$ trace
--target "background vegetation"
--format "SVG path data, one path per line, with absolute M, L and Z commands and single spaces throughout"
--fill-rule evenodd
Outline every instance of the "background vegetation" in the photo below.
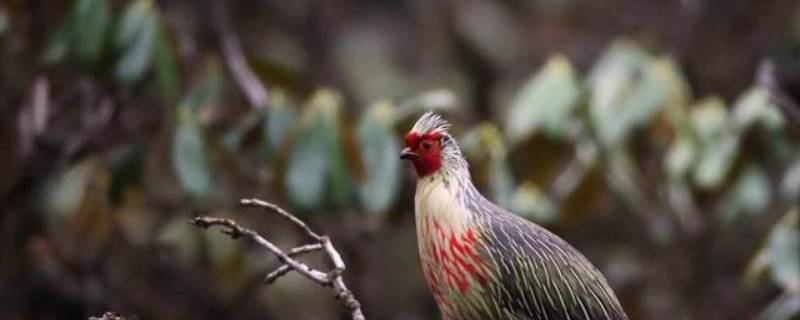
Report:
M 470 161 L 477 185 L 496 202 L 555 231 L 584 252 L 606 275 L 632 319 L 791 319 L 800 316 L 800 230 L 797 207 L 800 196 L 800 107 L 800 6 L 793 0 L 573 1 L 291 1 L 13 0 L 0 3 L 0 308 L 1 319 L 74 319 L 113 310 L 145 319 L 337 319 L 344 314 L 329 292 L 292 274 L 265 288 L 261 280 L 278 262 L 214 232 L 204 232 L 188 225 L 192 215 L 205 214 L 233 217 L 287 246 L 298 243 L 302 236 L 279 221 L 236 206 L 239 197 L 257 197 L 289 207 L 318 230 L 330 234 L 348 261 L 346 279 L 371 319 L 435 319 L 436 309 L 419 272 L 413 228 L 413 175 L 396 159 L 404 133 L 423 110 L 437 109 L 449 119 Z

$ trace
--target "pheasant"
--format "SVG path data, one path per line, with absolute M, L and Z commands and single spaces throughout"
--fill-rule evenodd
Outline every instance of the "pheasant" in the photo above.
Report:
M 409 161 L 418 175 L 415 197 L 415 216 L 420 258 L 424 277 L 444 319 L 603 319 L 626 320 L 627 316 L 603 276 L 583 255 L 562 239 L 545 229 L 498 206 L 482 196 L 472 183 L 467 162 L 454 138 L 448 132 L 449 124 L 436 114 L 429 111 L 419 119 L 405 138 L 405 147 L 400 154 L 401 159 Z

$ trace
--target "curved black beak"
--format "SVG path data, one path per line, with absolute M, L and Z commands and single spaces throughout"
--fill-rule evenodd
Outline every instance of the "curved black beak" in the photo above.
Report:
M 399 156 L 400 159 L 405 160 L 410 160 L 418 158 L 419 156 L 418 154 L 412 151 L 411 150 L 410 148 L 406 147 L 401 152 Z

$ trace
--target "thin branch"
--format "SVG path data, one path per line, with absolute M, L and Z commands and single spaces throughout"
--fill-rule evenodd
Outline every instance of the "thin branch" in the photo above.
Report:
M 322 245 L 318 243 L 296 247 L 291 249 L 287 251 L 287 255 L 293 257 L 301 255 L 306 253 L 318 251 L 323 249 Z M 286 274 L 292 270 L 290 266 L 286 264 L 283 264 L 265 276 L 264 280 L 267 284 L 271 284 L 279 278 Z
M 257 199 L 253 198 L 249 199 L 240 199 L 240 205 L 244 206 L 253 207 L 258 207 L 265 208 L 274 212 L 301 228 L 303 231 L 313 239 L 320 242 L 322 241 L 322 237 L 313 231 L 308 225 L 298 218 L 291 214 L 274 204 Z
M 241 226 L 231 219 L 210 217 L 197 217 L 192 220 L 193 225 L 206 229 L 212 226 L 218 226 L 222 228 L 222 232 L 235 239 L 244 238 L 268 250 L 283 264 L 264 278 L 267 283 L 271 283 L 291 271 L 296 271 L 306 278 L 323 286 L 332 288 L 336 298 L 342 300 L 353 320 L 365 320 L 359 302 L 347 287 L 343 279 L 342 274 L 346 267 L 339 252 L 334 247 L 329 237 L 320 235 L 311 230 L 303 221 L 274 204 L 256 199 L 241 199 L 240 204 L 244 206 L 264 208 L 286 219 L 301 228 L 307 235 L 313 239 L 316 243 L 299 246 L 286 251 L 281 249 L 254 231 Z M 297 260 L 293 257 L 316 251 L 324 252 L 333 266 L 332 270 L 325 272 L 312 268 L 307 264 Z
M 229 16 L 228 8 L 225 0 L 212 0 L 214 4 L 211 12 L 215 29 L 221 42 L 222 50 L 226 64 L 234 79 L 252 106 L 258 108 L 266 107 L 268 102 L 268 95 L 267 90 L 249 66 L 243 53 L 238 35 L 234 31 Z
M 126 320 L 126 318 L 116 313 L 112 312 L 105 312 L 104 314 L 99 317 L 89 317 L 89 320 Z

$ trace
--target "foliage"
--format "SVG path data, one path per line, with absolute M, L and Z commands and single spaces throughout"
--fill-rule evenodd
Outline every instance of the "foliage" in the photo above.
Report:
M 748 236 L 765 239 L 760 246 L 752 245 L 757 239 L 740 239 L 751 258 L 748 266 L 733 266 L 749 287 L 770 291 L 773 302 L 762 311 L 765 319 L 786 319 L 799 315 L 800 268 L 797 203 L 800 192 L 800 142 L 762 83 L 753 84 L 731 102 L 717 95 L 695 96 L 679 60 L 669 55 L 651 52 L 630 39 L 617 39 L 586 69 L 561 53 L 550 56 L 526 79 L 514 82 L 513 89 L 498 93 L 508 105 L 490 109 L 488 117 L 471 123 L 470 101 L 454 101 L 469 96 L 459 72 L 445 75 L 452 90 L 418 90 L 413 81 L 389 73 L 383 47 L 370 51 L 380 37 L 338 42 L 337 57 L 345 65 L 344 78 L 367 89 L 355 93 L 293 82 L 295 72 L 246 56 L 263 81 L 270 84 L 268 106 L 252 109 L 238 98 L 228 62 L 217 49 L 201 48 L 193 61 L 178 61 L 178 38 L 176 25 L 168 23 L 160 1 L 138 0 L 117 4 L 107 0 L 71 0 L 69 12 L 50 31 L 37 57 L 46 72 L 69 74 L 70 79 L 88 79 L 101 98 L 80 100 L 78 105 L 102 105 L 106 99 L 126 106 L 112 117 L 124 124 L 136 122 L 124 116 L 157 112 L 157 130 L 114 149 L 109 157 L 100 152 L 60 164 L 38 189 L 48 231 L 58 240 L 80 239 L 82 230 L 95 230 L 88 236 L 102 243 L 84 251 L 100 257 L 117 227 L 130 245 L 167 246 L 174 250 L 170 256 L 185 265 L 206 263 L 232 292 L 245 287 L 249 276 L 264 269 L 263 263 L 247 261 L 227 242 L 186 229 L 184 217 L 175 217 L 175 207 L 227 212 L 226 202 L 247 192 L 262 192 L 317 221 L 370 225 L 375 220 L 391 226 L 398 210 L 409 215 L 411 182 L 397 157 L 404 132 L 423 110 L 436 109 L 450 119 L 480 188 L 497 203 L 529 219 L 556 228 L 568 229 L 580 223 L 615 222 L 615 228 L 600 229 L 610 239 L 632 230 L 646 230 L 623 251 L 664 251 L 734 233 L 743 225 L 758 224 Z M 624 280 L 639 260 L 608 253 L 606 264 Z M 485 51 L 513 61 L 472 33 L 466 41 L 477 41 Z M 394 88 L 393 98 L 367 102 L 383 87 Z M 7 13 L 0 9 L 0 42 L 9 33 Z M 100 108 L 78 109 L 89 115 Z M 369 72 L 367 63 L 384 72 Z M 341 234 L 365 234 L 345 229 Z M 367 60 L 357 54 L 368 50 Z M 602 242 L 589 236 L 587 243 Z

